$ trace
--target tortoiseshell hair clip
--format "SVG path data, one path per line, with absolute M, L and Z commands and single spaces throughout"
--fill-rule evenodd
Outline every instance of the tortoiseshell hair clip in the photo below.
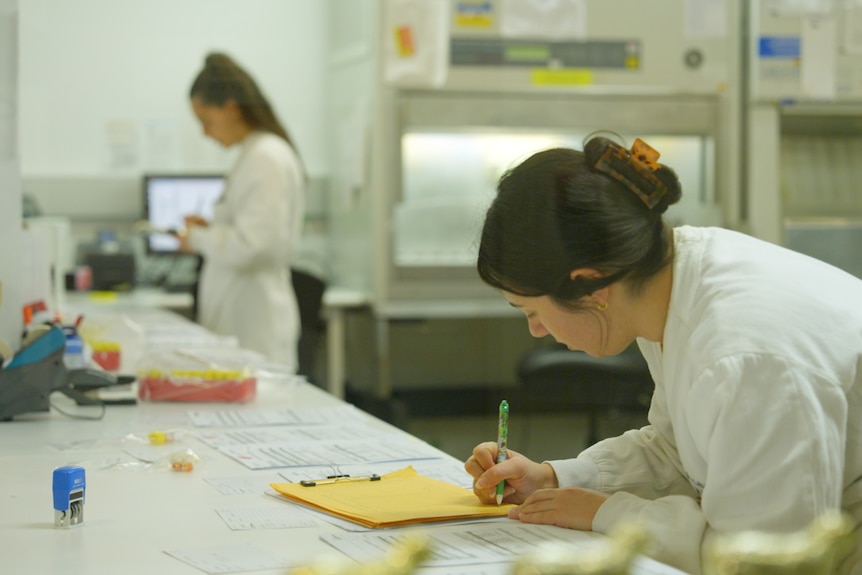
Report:
M 668 190 L 666 185 L 654 174 L 661 166 L 657 161 L 660 156 L 658 152 L 639 138 L 636 138 L 630 151 L 614 143 L 609 144 L 606 149 L 595 163 L 594 168 L 601 172 L 609 175 L 624 185 L 638 196 L 648 208 L 652 209 L 657 205 Z

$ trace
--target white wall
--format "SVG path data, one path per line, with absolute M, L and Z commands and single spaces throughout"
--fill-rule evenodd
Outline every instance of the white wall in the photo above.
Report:
M 19 83 L 20 166 L 24 178 L 101 177 L 136 176 L 146 171 L 227 171 L 232 157 L 203 137 L 189 107 L 187 92 L 208 51 L 217 50 L 229 53 L 255 77 L 296 142 L 311 174 L 327 173 L 326 149 L 324 145 L 325 2 L 310 0 L 27 0 L 21 2 L 19 25 L 20 50 Z
M 49 294 L 49 270 L 47 247 L 42 237 L 22 230 L 21 182 L 19 172 L 17 133 L 18 31 L 18 0 L 0 0 L 0 338 L 9 344 L 14 351 L 19 348 L 22 325 L 22 305 L 40 299 L 47 301 Z
M 0 0 L 0 230 L 19 229 L 21 225 L 21 207 L 20 184 L 18 176 L 17 145 L 17 0 Z
M 16 97 L 17 75 L 16 69 L 17 31 L 17 0 L 0 0 L 0 338 L 14 346 L 16 332 L 20 333 L 21 324 L 18 308 L 20 297 L 20 263 L 16 255 L 18 250 L 12 248 L 12 242 L 18 243 L 21 225 L 21 201 L 17 159 L 16 124 Z

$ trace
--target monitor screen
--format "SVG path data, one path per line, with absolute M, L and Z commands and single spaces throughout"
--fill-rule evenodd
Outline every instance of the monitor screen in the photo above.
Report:
M 156 229 L 179 230 L 184 226 L 184 217 L 188 215 L 198 215 L 208 220 L 212 219 L 214 205 L 221 195 L 224 187 L 224 177 L 216 175 L 145 175 L 144 180 L 144 197 L 145 217 L 151 227 Z M 175 237 L 167 233 L 148 233 L 147 249 L 150 254 L 166 254 L 178 252 L 179 242 Z

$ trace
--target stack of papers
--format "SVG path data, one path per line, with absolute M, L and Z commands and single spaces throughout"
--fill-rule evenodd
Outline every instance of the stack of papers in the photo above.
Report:
M 460 519 L 505 516 L 513 505 L 483 505 L 470 490 L 432 478 L 420 475 L 411 467 L 406 468 L 385 475 L 378 481 L 339 481 L 307 487 L 299 483 L 274 483 L 270 486 L 283 496 L 292 500 L 372 528 L 377 528 Z

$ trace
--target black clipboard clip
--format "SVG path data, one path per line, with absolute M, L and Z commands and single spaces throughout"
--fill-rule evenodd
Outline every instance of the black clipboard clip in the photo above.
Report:
M 311 487 L 319 485 L 365 481 L 381 481 L 381 476 L 377 474 L 358 476 L 351 476 L 347 474 L 340 474 L 338 475 L 333 475 L 323 479 L 300 480 L 300 484 L 305 487 Z

